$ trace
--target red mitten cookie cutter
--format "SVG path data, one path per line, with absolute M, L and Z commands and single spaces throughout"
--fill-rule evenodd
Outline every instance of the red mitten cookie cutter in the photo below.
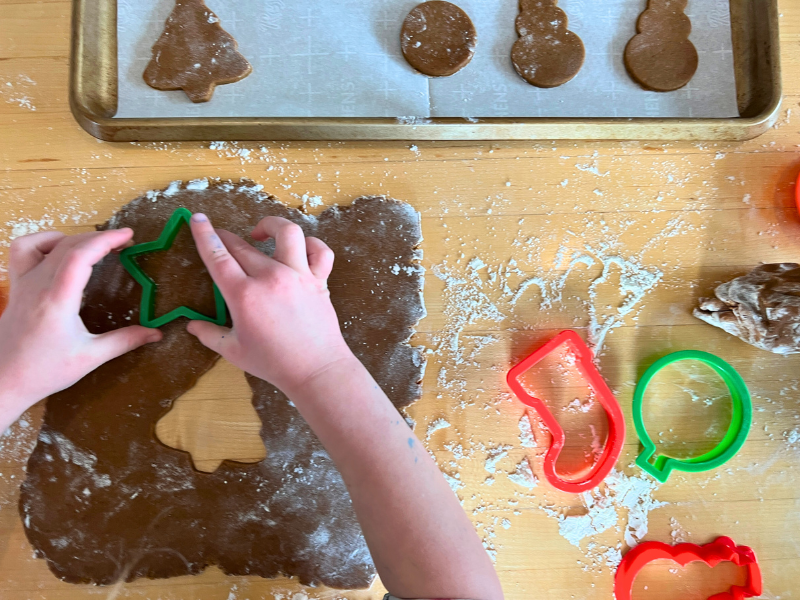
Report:
M 552 486 L 562 491 L 572 493 L 580 493 L 598 486 L 605 478 L 617 462 L 623 447 L 625 435 L 625 420 L 619 404 L 595 366 L 592 352 L 578 334 L 571 330 L 565 330 L 509 371 L 507 378 L 508 385 L 520 400 L 537 411 L 552 435 L 552 443 L 544 458 L 544 470 L 546 478 Z M 608 415 L 608 434 L 604 450 L 594 465 L 589 467 L 586 473 L 576 480 L 564 480 L 556 473 L 556 463 L 565 442 L 564 430 L 543 401 L 528 394 L 519 382 L 519 377 L 549 354 L 562 345 L 566 345 L 576 357 L 576 365 Z
M 737 546 L 731 538 L 719 537 L 714 542 L 703 545 L 684 543 L 675 546 L 655 541 L 641 543 L 626 554 L 619 566 L 616 574 L 614 591 L 616 600 L 630 600 L 634 581 L 640 570 L 648 564 L 656 560 L 663 559 L 671 560 L 683 566 L 692 562 L 701 561 L 713 568 L 721 562 L 732 562 L 738 566 L 746 566 L 747 580 L 743 586 L 734 585 L 728 591 L 713 595 L 707 600 L 741 600 L 762 595 L 762 576 L 755 554 L 751 548 L 746 546 Z

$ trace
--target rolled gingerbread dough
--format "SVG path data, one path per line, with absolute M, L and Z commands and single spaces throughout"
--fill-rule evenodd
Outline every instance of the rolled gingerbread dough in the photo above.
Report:
M 67 582 L 105 584 L 142 577 L 163 578 L 199 573 L 214 563 L 229 575 L 297 576 L 302 584 L 349 588 L 368 587 L 376 571 L 339 472 L 313 433 L 287 398 L 269 383 L 248 376 L 268 456 L 257 465 L 225 461 L 214 474 L 196 471 L 188 454 L 157 442 L 154 425 L 219 357 L 186 332 L 184 318 L 163 327 L 164 341 L 144 347 L 105 364 L 70 388 L 49 398 L 39 439 L 28 465 L 19 505 L 27 538 L 55 575 Z M 260 219 L 268 215 L 285 216 L 328 243 L 337 255 L 329 286 L 346 340 L 399 410 L 420 398 L 424 360 L 421 351 L 406 343 L 424 312 L 421 294 L 423 279 L 415 248 L 421 242 L 420 216 L 410 205 L 381 197 L 358 198 L 348 207 L 328 209 L 317 219 L 285 206 L 253 184 L 199 180 L 140 197 L 124 207 L 100 229 L 133 227 L 138 242 L 156 239 L 168 217 L 180 206 L 208 214 L 215 225 L 245 237 Z M 90 331 L 98 333 L 136 322 L 141 291 L 113 254 L 98 265 L 86 292 L 82 316 Z M 155 259 L 144 267 L 156 281 L 165 307 L 190 301 L 201 311 L 213 300 L 211 283 L 189 238 L 174 247 L 178 260 Z

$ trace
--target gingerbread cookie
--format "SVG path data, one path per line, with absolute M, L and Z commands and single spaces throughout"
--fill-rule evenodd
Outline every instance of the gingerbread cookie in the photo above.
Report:
M 748 274 L 718 286 L 715 291 L 715 298 L 702 298 L 699 307 L 694 310 L 694 316 L 729 333 L 758 348 L 782 355 L 800 353 L 800 265 L 794 263 L 762 264 Z
M 237 82 L 251 73 L 251 65 L 237 50 L 236 41 L 221 27 L 218 17 L 206 7 L 202 0 L 176 0 L 175 7 L 166 22 L 165 28 L 152 50 L 153 56 L 143 75 L 145 83 L 158 90 L 183 90 L 193 103 L 206 102 L 211 99 L 216 85 Z
M 574 78 L 583 66 L 585 55 L 585 49 L 581 38 L 568 29 L 568 18 L 565 12 L 556 6 L 558 0 L 520 0 L 520 13 L 516 20 L 516 29 L 520 37 L 513 45 L 511 59 L 516 70 L 528 83 L 541 88 L 550 88 L 562 85 Z
M 441 0 L 433 0 L 419 5 L 410 12 L 404 21 L 401 32 L 401 49 L 408 63 L 417 70 L 425 75 L 441 77 L 453 75 L 467 65 L 473 57 L 477 41 L 477 34 L 474 26 L 468 15 L 460 8 L 452 3 Z
M 274 386 L 248 375 L 267 457 L 256 465 L 225 461 L 213 474 L 194 470 L 190 455 L 158 442 L 154 426 L 219 358 L 187 332 L 185 318 L 163 326 L 164 340 L 115 359 L 48 400 L 43 425 L 21 489 L 20 508 L 25 531 L 37 555 L 46 559 L 52 573 L 69 582 L 107 584 L 144 577 L 163 578 L 199 573 L 214 563 L 230 576 L 297 576 L 302 584 L 347 588 L 368 588 L 376 573 L 344 483 L 326 451 L 291 402 Z M 124 207 L 100 229 L 133 227 L 138 242 L 155 239 L 174 210 L 180 206 L 208 214 L 215 225 L 246 237 L 254 225 L 267 214 L 286 217 L 329 244 L 338 257 L 328 285 L 347 342 L 399 410 L 420 398 L 425 356 L 407 343 L 424 311 L 421 295 L 423 275 L 415 248 L 421 240 L 420 216 L 410 205 L 381 197 L 358 198 L 349 206 L 326 209 L 317 219 L 285 206 L 250 182 L 209 182 L 202 180 L 142 196 Z M 113 254 L 98 264 L 87 289 L 81 314 L 90 332 L 99 333 L 137 322 L 141 290 Z M 179 253 L 168 260 L 153 259 L 144 267 L 158 285 L 164 309 L 190 302 L 199 312 L 214 311 L 212 284 L 189 237 L 165 254 Z M 275 244 L 254 243 L 258 249 L 269 253 Z
M 689 38 L 692 28 L 691 22 L 685 11 L 688 0 L 649 0 L 647 9 L 640 15 L 637 24 L 637 34 L 627 44 L 624 55 L 626 68 L 631 77 L 644 88 L 655 91 L 664 92 L 674 91 L 683 87 L 692 79 L 698 67 L 698 52 Z

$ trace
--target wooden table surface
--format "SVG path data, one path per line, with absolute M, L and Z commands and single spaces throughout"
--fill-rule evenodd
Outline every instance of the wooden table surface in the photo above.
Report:
M 312 213 L 366 194 L 387 194 L 413 204 L 423 214 L 426 317 L 411 342 L 429 348 L 424 398 L 408 411 L 475 522 L 496 563 L 509 599 L 611 599 L 613 566 L 635 538 L 705 543 L 722 534 L 756 549 L 764 574 L 766 599 L 788 599 L 800 596 L 800 411 L 796 357 L 783 358 L 755 349 L 691 317 L 692 308 L 719 283 L 747 272 L 759 262 L 797 261 L 800 248 L 800 222 L 792 200 L 800 159 L 800 3 L 782 0 L 781 33 L 785 98 L 779 125 L 762 137 L 746 143 L 384 143 L 140 143 L 116 145 L 95 140 L 76 126 L 68 107 L 69 1 L 0 0 L 0 304 L 7 295 L 8 240 L 38 230 L 86 231 L 133 198 L 177 179 L 250 177 L 291 205 L 307 204 Z M 573 327 L 598 346 L 598 365 L 625 410 L 629 429 L 619 475 L 593 495 L 558 494 L 542 478 L 542 454 L 549 441 L 534 416 L 535 448 L 520 428 L 523 410 L 502 382 L 509 366 L 561 328 Z M 754 425 L 744 449 L 725 467 L 702 475 L 677 474 L 660 486 L 632 464 L 640 446 L 633 432 L 630 407 L 635 381 L 653 358 L 689 347 L 715 353 L 739 369 L 754 396 Z M 67 585 L 54 578 L 26 541 L 15 503 L 42 409 L 40 404 L 0 439 L 0 598 L 11 600 L 42 598 L 251 599 L 381 598 L 381 585 L 360 593 L 304 588 L 295 582 L 226 577 L 213 567 L 200 576 L 163 581 L 139 581 L 110 588 Z M 240 372 L 221 362 L 157 429 L 164 441 L 193 450 L 200 469 L 210 470 L 224 457 L 259 459 L 258 427 Z M 726 429 L 730 405 L 718 382 L 699 369 L 675 368 L 654 385 L 645 416 L 667 451 L 679 454 L 713 446 Z M 568 368 L 553 360 L 532 376 L 531 385 L 561 407 L 556 413 L 566 423 L 570 451 L 559 464 L 566 469 L 601 440 L 603 415 Z M 669 564 L 648 570 L 637 583 L 637 598 L 702 599 L 743 577 L 732 565 L 678 569 Z M 523 473 L 527 456 L 538 484 Z M 212 418 L 221 413 L 231 416 L 224 424 Z

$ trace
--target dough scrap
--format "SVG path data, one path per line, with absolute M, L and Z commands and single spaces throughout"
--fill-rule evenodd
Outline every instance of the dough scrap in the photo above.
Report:
M 685 11 L 688 0 L 649 0 L 647 9 L 640 15 L 637 24 L 637 34 L 627 44 L 624 55 L 625 65 L 631 77 L 644 88 L 654 91 L 665 92 L 674 91 L 686 86 L 697 71 L 699 60 L 697 50 L 689 38 L 692 28 L 691 22 Z
M 585 58 L 585 47 L 580 37 L 568 29 L 568 18 L 565 12 L 556 6 L 558 0 L 520 0 L 520 13 L 516 19 L 516 29 L 520 37 L 513 45 L 511 58 L 516 71 L 529 83 L 537 87 L 546 88 L 558 87 L 573 79 L 582 68 Z
M 800 265 L 793 263 L 761 264 L 748 274 L 718 286 L 715 291 L 715 298 L 703 298 L 693 312 L 694 316 L 729 333 L 758 348 L 783 355 L 800 353 Z
M 255 408 L 264 424 L 261 431 L 268 457 L 256 465 L 226 461 L 212 474 L 194 470 L 189 454 L 158 443 L 153 426 L 219 358 L 185 331 L 185 318 L 162 327 L 164 340 L 113 360 L 49 400 L 37 445 L 29 461 L 19 504 L 25 532 L 38 557 L 45 558 L 51 571 L 65 582 L 107 584 L 144 577 L 163 578 L 199 573 L 213 563 L 229 575 L 297 576 L 302 584 L 351 589 L 369 587 L 376 571 L 341 477 L 315 435 L 285 396 L 267 382 L 248 376 Z M 407 344 L 414 328 L 425 313 L 421 295 L 424 271 L 418 264 L 421 234 L 419 213 L 407 204 L 382 197 L 361 197 L 347 207 L 330 208 L 316 218 L 287 207 L 252 183 L 199 180 L 143 196 L 126 205 L 100 229 L 133 227 L 137 241 L 155 240 L 169 216 L 179 205 L 208 215 L 216 225 L 244 237 L 263 216 L 276 215 L 290 219 L 329 244 L 338 257 L 328 284 L 346 340 L 399 410 L 420 398 L 425 359 L 422 351 Z M 141 291 L 113 254 L 98 264 L 86 292 L 82 316 L 90 331 L 98 333 L 137 322 Z M 203 275 L 199 257 L 193 248 L 175 260 L 146 266 L 166 296 L 166 305 L 184 301 L 186 283 L 199 311 L 213 297 L 210 278 Z M 270 243 L 255 243 L 260 251 L 272 251 Z
M 404 56 L 409 64 L 418 71 L 426 75 L 440 77 L 452 75 L 464 68 L 472 60 L 477 42 L 477 33 L 469 16 L 459 7 L 449 2 L 441 0 L 433 0 L 421 4 L 410 11 L 403 24 L 401 32 L 401 48 Z
M 200 0 L 176 0 L 175 7 L 166 22 L 164 30 L 152 49 L 153 56 L 143 74 L 145 83 L 158 90 L 183 90 L 193 103 L 207 102 L 211 99 L 216 85 L 237 82 L 252 72 L 251 64 L 237 50 L 237 42 L 221 27 L 218 17 Z

